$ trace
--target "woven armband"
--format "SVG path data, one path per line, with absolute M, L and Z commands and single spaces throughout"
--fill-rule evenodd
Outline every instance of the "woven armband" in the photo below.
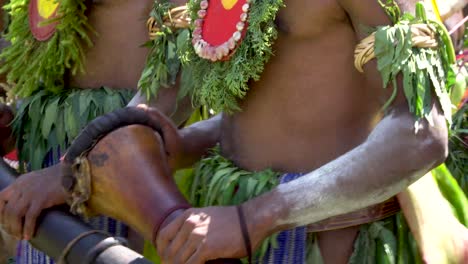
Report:
M 455 56 L 452 43 L 447 31 L 443 25 L 438 22 L 427 19 L 425 15 L 425 8 L 421 5 L 417 5 L 416 17 L 406 14 L 398 18 L 393 26 L 378 27 L 376 31 L 361 41 L 355 48 L 355 67 L 360 72 L 364 72 L 363 67 L 366 63 L 375 58 L 377 62 L 377 68 L 381 75 L 384 89 L 391 85 L 394 91 L 383 107 L 385 111 L 396 97 L 398 88 L 397 75 L 401 74 L 403 78 L 402 89 L 407 100 L 409 109 L 417 120 L 425 118 L 432 122 L 429 116 L 432 109 L 434 94 L 440 104 L 446 120 L 451 124 L 451 111 L 452 107 L 449 95 L 451 88 L 455 82 L 455 74 L 452 67 L 455 62 Z
M 430 25 L 424 24 L 415 24 L 410 26 L 411 38 L 411 46 L 417 48 L 436 48 L 438 44 L 437 42 L 435 30 Z M 376 32 L 374 32 L 359 42 L 355 49 L 354 54 L 355 59 L 354 62 L 355 68 L 360 72 L 364 72 L 363 66 L 372 59 L 376 58 L 375 51 Z

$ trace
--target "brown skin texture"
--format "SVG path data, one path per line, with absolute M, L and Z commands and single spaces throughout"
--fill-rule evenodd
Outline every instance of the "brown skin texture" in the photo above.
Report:
M 145 23 L 152 6 L 152 1 L 146 0 L 100 0 L 94 2 L 90 9 L 88 16 L 89 21 L 98 34 L 91 37 L 95 45 L 87 51 L 85 65 L 86 73 L 72 78 L 71 83 L 73 86 L 86 88 L 98 88 L 104 85 L 114 88 L 119 88 L 123 89 L 136 88 L 137 83 L 144 65 L 148 50 L 140 46 L 149 40 Z
M 7 188 L 2 191 L 1 196 L 2 202 L 0 203 L 1 221 L 3 229 L 8 233 L 13 235 L 16 239 L 29 239 L 34 230 L 37 218 L 42 208 L 47 208 L 58 204 L 62 204 L 66 197 L 61 187 L 61 182 L 56 180 L 58 172 L 60 174 L 60 166 L 56 165 L 48 168 L 23 175 L 17 179 L 12 188 Z M 25 215 L 25 221 L 23 227 L 21 217 Z M 43 182 L 48 182 L 49 186 L 45 186 Z M 17 188 L 22 188 L 20 192 Z M 23 233 L 28 235 L 22 236 Z

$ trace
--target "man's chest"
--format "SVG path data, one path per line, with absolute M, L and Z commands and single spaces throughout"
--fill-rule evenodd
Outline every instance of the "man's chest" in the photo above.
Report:
M 342 21 L 347 18 L 344 10 L 340 7 L 336 0 L 284 0 L 285 7 L 280 10 L 276 20 L 279 30 L 293 37 L 304 38 L 311 38 L 319 36 L 327 32 L 327 28 L 338 22 Z
M 115 88 L 124 88 L 135 87 L 138 80 L 147 55 L 147 49 L 141 47 L 142 44 L 148 41 L 148 32 L 145 24 L 153 4 L 152 0 L 95 0 L 90 6 L 87 14 L 89 23 L 98 34 L 91 34 L 93 43 L 93 47 L 86 50 L 85 71 L 85 75 L 79 74 L 73 77 L 72 84 L 81 87 L 98 87 L 103 85 Z

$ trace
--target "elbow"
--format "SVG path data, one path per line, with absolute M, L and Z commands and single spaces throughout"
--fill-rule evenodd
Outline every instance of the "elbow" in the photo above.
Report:
M 433 169 L 445 161 L 448 155 L 448 129 L 446 124 L 445 119 L 437 121 L 433 125 L 425 124 L 423 129 L 418 132 L 419 136 L 417 136 L 417 148 L 422 162 L 425 168 Z
M 430 152 L 430 158 L 434 164 L 432 168 L 436 167 L 445 161 L 448 156 L 449 149 L 448 148 L 448 133 L 444 133 L 446 134 L 438 135 L 431 135 L 428 139 L 429 142 L 425 149 L 429 154 Z
M 448 136 L 446 135 L 444 136 L 430 136 L 427 140 L 427 141 L 422 148 L 423 148 L 421 153 L 425 153 L 426 159 L 428 163 L 432 164 L 431 169 L 436 167 L 445 161 L 448 155 Z
M 364 146 L 365 153 L 376 153 L 368 155 L 370 162 L 377 161 L 378 167 L 374 170 L 381 175 L 369 183 L 370 188 L 378 189 L 382 186 L 387 186 L 387 194 L 394 191 L 391 195 L 401 191 L 408 186 L 445 161 L 448 154 L 448 130 L 445 118 L 435 109 L 431 117 L 433 122 L 429 122 L 425 119 L 421 119 L 415 124 L 414 115 L 405 110 L 399 111 L 396 110 L 385 117 L 376 127 L 367 140 Z
M 393 159 L 387 164 L 393 168 L 388 170 L 394 173 L 388 174 L 395 176 L 390 178 L 389 186 L 396 183 L 398 187 L 405 188 L 444 162 L 448 155 L 448 136 L 446 124 L 443 126 L 429 125 L 425 120 L 416 133 L 414 128 L 401 129 L 398 134 L 399 143 L 395 144 L 392 154 Z
M 448 155 L 448 130 L 445 118 L 436 111 L 431 114 L 432 122 L 429 122 L 425 119 L 420 119 L 415 125 L 415 120 L 413 115 L 407 112 L 390 116 L 386 120 L 382 122 L 378 130 L 387 130 L 389 134 L 384 138 L 390 139 L 394 142 L 388 150 L 388 154 L 393 158 L 389 163 L 395 170 L 395 175 L 398 180 L 410 180 L 406 183 L 412 183 L 434 168 L 443 163 Z
M 411 125 L 413 131 L 408 131 L 408 129 L 404 129 L 406 136 L 405 138 L 409 139 L 411 148 L 407 148 L 411 154 L 410 160 L 415 160 L 413 169 L 421 173 L 425 174 L 445 161 L 448 155 L 448 127 L 447 122 L 441 110 L 438 106 L 438 104 L 434 104 L 431 112 L 426 118 L 422 118 L 415 123 L 413 116 L 410 122 L 403 122 L 405 127 L 407 128 Z M 405 121 L 408 121 L 408 116 L 406 116 Z M 412 132 L 413 136 L 408 135 Z

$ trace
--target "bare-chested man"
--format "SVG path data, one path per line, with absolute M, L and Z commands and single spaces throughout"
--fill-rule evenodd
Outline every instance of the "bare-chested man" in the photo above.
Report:
M 276 231 L 314 222 L 380 202 L 396 194 L 443 161 L 447 152 L 447 128 L 437 103 L 432 104 L 433 127 L 424 122 L 420 123 L 418 134 L 414 133 L 414 118 L 410 112 L 401 90 L 385 118 L 379 110 L 390 95 L 382 87 L 380 75 L 373 63 L 367 65 L 364 74 L 357 73 L 353 65 L 355 43 L 367 36 L 363 26 L 373 27 L 391 23 L 376 1 L 339 0 L 335 1 L 286 1 L 286 6 L 278 15 L 280 34 L 275 44 L 275 57 L 268 63 L 260 81 L 251 84 L 247 97 L 241 103 L 242 112 L 214 119 L 181 131 L 182 139 L 190 143 L 213 139 L 212 145 L 220 141 L 223 155 L 245 170 L 255 171 L 271 168 L 276 171 L 308 173 L 300 179 L 281 185 L 270 192 L 243 204 L 249 237 L 254 249 L 266 237 Z M 247 254 L 235 207 L 209 207 L 189 210 L 160 232 L 156 243 L 165 263 L 199 263 L 217 257 L 241 257 Z M 350 257 L 359 226 L 317 234 L 324 263 L 346 263 Z M 191 133 L 205 126 L 219 137 L 197 138 Z M 411 11 L 416 1 L 397 1 L 403 11 Z M 198 149 L 185 155 L 204 152 Z M 463 252 L 457 252 L 459 257 L 463 257 Z
M 91 25 L 96 31 L 97 35 L 91 34 L 94 46 L 86 51 L 85 73 L 77 76 L 72 76 L 69 82 L 69 86 L 87 89 L 106 87 L 114 89 L 136 89 L 149 49 L 142 48 L 142 44 L 148 41 L 148 33 L 146 25 L 146 20 L 154 2 L 150 0 L 95 0 L 89 7 L 88 18 Z M 12 202 L 10 206 L 5 206 L 3 211 L 2 228 L 19 239 L 28 239 L 31 235 L 35 225 L 35 219 L 43 208 L 63 203 L 63 196 L 58 185 L 47 179 L 51 176 L 57 178 L 54 174 L 45 174 L 38 171 L 24 175 L 11 187 L 20 189 L 23 198 L 31 197 L 29 202 Z M 31 249 L 23 241 L 18 252 L 17 263 L 49 263 L 50 259 L 46 258 L 44 254 Z M 161 111 L 170 115 L 173 111 L 173 106 L 171 98 L 176 94 L 169 90 L 164 90 L 159 94 L 157 105 Z M 7 140 L 3 136 L 2 141 L 2 153 L 7 152 L 13 147 L 14 140 Z M 18 212 L 31 216 L 31 221 L 27 220 L 23 229 L 21 225 L 16 225 L 18 218 L 21 222 L 21 216 L 17 215 Z M 2 114 L 2 124 L 7 125 L 11 119 L 6 109 Z M 0 135 L 5 136 L 12 131 L 7 127 L 0 127 Z M 37 199 L 32 197 L 47 197 L 46 192 L 51 197 L 59 197 L 54 199 Z M 121 227 L 115 226 L 110 228 L 117 229 Z M 35 180 L 39 177 L 45 177 L 40 180 Z
M 365 67 L 365 74 L 358 73 L 353 66 L 353 53 L 356 43 L 366 35 L 361 26 L 373 26 L 389 24 L 388 18 L 375 0 L 343 0 L 336 1 L 286 2 L 287 7 L 280 11 L 278 19 L 279 36 L 274 48 L 276 56 L 268 63 L 260 81 L 251 84 L 248 95 L 241 103 L 242 112 L 231 115 L 222 115 L 180 131 L 181 137 L 186 144 L 182 167 L 199 158 L 210 147 L 220 141 L 223 155 L 242 168 L 253 171 L 268 168 L 281 172 L 294 172 L 309 173 L 298 180 L 285 184 L 262 196 L 243 204 L 250 239 L 254 248 L 268 235 L 284 228 L 307 224 L 383 201 L 399 192 L 442 161 L 446 154 L 446 124 L 436 102 L 433 106 L 432 115 L 435 122 L 434 127 L 421 122 L 418 134 L 414 134 L 414 119 L 401 92 L 385 118 L 379 110 L 390 94 L 381 87 L 380 75 L 372 62 Z M 239 228 L 235 207 L 211 207 L 191 210 L 162 230 L 156 244 L 166 263 L 199 263 L 212 258 L 245 256 L 246 252 Z M 319 233 L 319 244 L 326 263 L 344 263 L 348 260 L 359 227 Z M 403 11 L 411 10 L 415 1 L 398 1 Z M 33 219 L 27 218 L 24 233 L 31 235 Z M 63 202 L 65 197 L 57 195 L 56 203 Z M 19 222 L 8 218 L 15 225 Z M 23 228 L 18 224 L 17 231 Z

